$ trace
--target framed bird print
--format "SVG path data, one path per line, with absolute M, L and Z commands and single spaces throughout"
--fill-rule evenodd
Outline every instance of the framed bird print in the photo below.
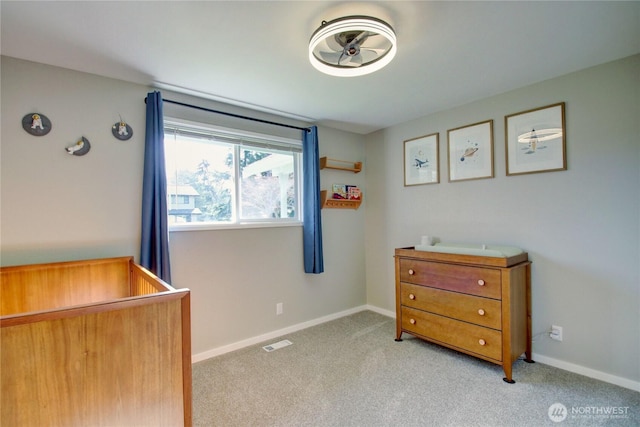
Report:
M 439 183 L 439 133 L 418 137 L 404 141 L 404 186 Z
M 488 178 L 494 178 L 493 155 L 493 120 L 486 121 L 448 130 L 449 182 Z

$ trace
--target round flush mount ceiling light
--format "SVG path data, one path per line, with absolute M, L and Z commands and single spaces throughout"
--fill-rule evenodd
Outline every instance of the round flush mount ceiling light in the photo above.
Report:
M 312 65 L 321 72 L 335 76 L 346 77 L 359 76 L 371 73 L 380 69 L 387 65 L 395 56 L 397 49 L 395 32 L 390 25 L 380 19 L 364 16 L 350 16 L 328 21 L 323 21 L 320 27 L 312 34 L 309 44 L 309 59 Z

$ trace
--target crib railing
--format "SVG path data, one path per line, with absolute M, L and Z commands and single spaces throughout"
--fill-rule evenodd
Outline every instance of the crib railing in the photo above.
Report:
M 114 425 L 192 426 L 190 295 L 189 289 L 175 289 L 132 261 L 132 257 L 0 268 L 2 311 L 0 318 L 0 408 L 0 425 L 5 426 L 63 426 Z
M 129 266 L 130 268 L 130 296 L 138 296 L 158 293 L 159 292 L 165 292 L 174 290 L 175 289 L 149 272 L 149 271 L 137 264 L 130 262 Z

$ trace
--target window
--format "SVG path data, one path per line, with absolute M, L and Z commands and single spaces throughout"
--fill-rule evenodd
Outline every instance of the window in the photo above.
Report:
M 302 146 L 301 141 L 228 129 L 165 120 L 165 132 L 164 136 L 167 182 L 169 224 L 172 229 L 207 228 L 212 226 L 249 225 L 265 224 L 278 225 L 301 222 L 301 166 Z

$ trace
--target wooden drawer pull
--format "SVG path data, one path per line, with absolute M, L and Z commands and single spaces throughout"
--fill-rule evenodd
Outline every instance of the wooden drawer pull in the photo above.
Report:
M 482 346 L 486 345 L 486 341 L 483 339 L 481 339 L 477 342 Z
M 483 316 L 485 315 L 485 311 L 483 309 L 479 309 L 478 312 L 479 315 Z
M 409 269 L 408 271 L 409 275 L 414 275 L 415 273 L 416 272 L 412 269 Z
M 408 321 L 412 324 L 416 324 L 416 320 L 412 318 Z
M 481 279 L 480 278 L 477 282 L 479 286 L 483 286 L 485 285 L 485 281 Z
M 415 295 L 413 294 L 409 294 L 409 299 L 414 300 L 415 300 Z

